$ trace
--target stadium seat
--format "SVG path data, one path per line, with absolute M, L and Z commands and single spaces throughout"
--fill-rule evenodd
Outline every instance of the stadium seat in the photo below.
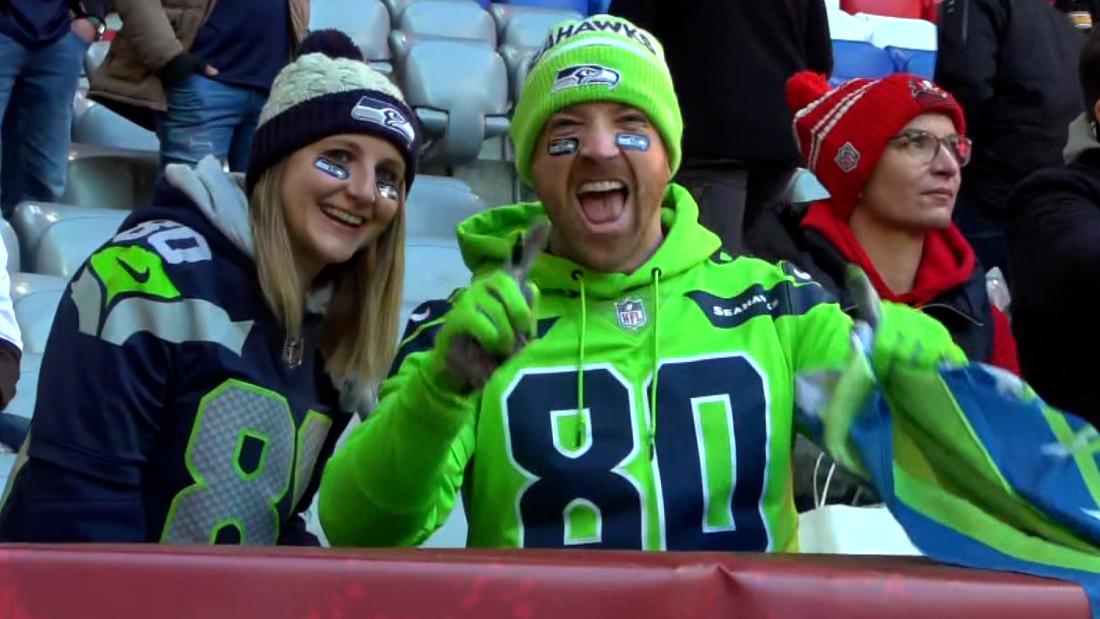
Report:
M 84 145 L 112 148 L 157 152 L 159 148 L 159 141 L 155 133 L 145 129 L 103 105 L 91 101 L 79 94 L 74 101 L 72 141 Z
M 62 276 L 66 278 L 71 277 L 89 256 L 116 233 L 127 213 L 111 209 L 104 209 L 101 215 L 94 217 L 68 218 L 53 223 L 43 233 L 39 240 L 37 250 L 34 255 L 34 270 L 38 273 Z
M 406 234 L 407 238 L 437 239 L 449 242 L 456 242 L 455 229 L 460 222 L 468 217 L 486 209 L 487 205 L 461 180 L 442 176 L 418 175 L 409 196 L 406 207 Z
M 5 266 L 6 270 L 10 273 L 15 273 L 20 271 L 21 267 L 21 254 L 18 236 L 9 221 L 2 219 L 0 225 L 0 233 L 7 255 L 7 262 Z
M 545 41 L 550 28 L 558 23 L 567 19 L 579 19 L 583 16 L 578 12 L 508 4 L 495 3 L 488 9 L 497 26 L 498 38 L 502 46 L 507 45 L 518 47 L 541 47 Z M 513 21 L 519 21 L 513 28 Z
M 495 48 L 497 44 L 497 36 L 495 23 L 489 13 L 474 2 L 458 2 L 454 0 L 419 0 L 406 6 L 402 12 L 397 27 L 402 31 L 417 38 L 432 37 L 440 37 L 484 41 L 491 47 Z
M 20 363 L 20 373 L 16 388 L 16 394 L 4 409 L 3 414 L 14 414 L 29 420 L 33 415 L 42 356 L 42 353 L 32 353 L 24 350 Z M 0 462 L 0 476 L 7 475 L 7 471 L 3 467 L 9 463 L 5 460 Z
M 111 237 L 128 214 L 121 210 L 27 201 L 17 205 L 12 216 L 12 224 L 20 240 L 22 260 L 26 271 L 70 277 L 77 267 L 92 251 Z
M 532 47 L 516 47 L 508 45 L 504 45 L 498 50 L 505 63 L 509 85 L 509 95 L 512 102 L 517 101 L 523 85 L 530 68 L 530 62 L 539 49 Z
M 84 55 L 83 62 L 84 74 L 90 78 L 95 71 L 103 62 L 109 50 L 110 42 L 106 41 L 96 41 L 90 44 Z
M 67 204 L 104 207 L 129 210 L 139 205 L 146 205 L 150 203 L 156 176 L 158 156 L 156 152 L 114 149 L 74 144 L 70 151 L 67 183 L 65 192 L 60 201 Z
M 398 28 L 402 13 L 407 6 L 420 0 L 382 0 L 390 15 L 393 28 Z M 483 9 L 488 9 L 490 5 L 489 0 L 451 0 L 462 2 L 473 2 Z
M 310 17 L 310 30 L 333 28 L 340 30 L 348 34 L 360 49 L 368 62 L 377 69 L 385 73 L 392 73 L 391 56 L 388 39 L 391 28 L 390 14 L 384 5 L 378 0 L 317 0 L 312 3 Z
M 11 295 L 15 316 L 22 336 L 24 353 L 40 354 L 44 352 L 50 329 L 60 300 L 69 280 L 63 277 L 30 273 L 12 273 Z
M 456 289 L 468 285 L 470 278 L 470 273 L 463 262 L 460 251 L 456 242 L 430 238 L 421 238 L 409 236 L 406 241 L 404 289 L 401 312 L 401 324 L 405 326 L 413 310 L 420 304 L 429 300 L 446 298 Z
M 423 157 L 428 162 L 452 165 L 476 161 L 485 139 L 505 134 L 508 126 L 508 81 L 504 61 L 494 50 L 481 43 L 449 39 L 432 39 L 416 40 L 399 61 L 397 74 L 408 103 L 417 114 L 431 143 Z
M 606 11 L 607 3 L 593 2 L 590 0 L 505 0 L 504 4 L 519 6 L 535 7 L 574 12 L 583 16 Z M 601 3 L 604 10 L 600 10 Z

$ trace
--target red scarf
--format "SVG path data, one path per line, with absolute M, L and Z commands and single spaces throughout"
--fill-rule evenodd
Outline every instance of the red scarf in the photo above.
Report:
M 853 233 L 849 223 L 838 216 L 827 200 L 812 203 L 800 225 L 804 228 L 815 230 L 826 238 L 841 254 L 846 260 L 859 266 L 865 271 L 876 290 L 883 299 L 918 307 L 928 303 L 940 294 L 964 283 L 972 274 L 976 266 L 975 254 L 969 244 L 954 224 L 944 229 L 931 230 L 926 233 L 921 261 L 918 267 L 913 287 L 910 291 L 903 294 L 896 294 L 887 286 L 864 249 Z

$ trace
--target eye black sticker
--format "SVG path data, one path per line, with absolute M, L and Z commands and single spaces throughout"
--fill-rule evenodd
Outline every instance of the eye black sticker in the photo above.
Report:
M 399 193 L 397 188 L 394 184 L 387 182 L 380 181 L 376 183 L 380 196 L 386 199 L 395 201 L 398 199 Z
M 551 156 L 560 156 L 571 155 L 575 153 L 579 150 L 579 139 L 571 137 L 567 138 L 561 138 L 552 140 L 548 145 L 548 154 Z
M 315 160 L 314 167 L 334 178 L 342 181 L 349 179 L 349 172 L 347 168 L 340 164 L 324 156 L 318 156 Z
M 616 134 L 616 143 L 622 149 L 644 152 L 650 150 L 650 139 L 647 135 L 635 133 L 624 133 Z

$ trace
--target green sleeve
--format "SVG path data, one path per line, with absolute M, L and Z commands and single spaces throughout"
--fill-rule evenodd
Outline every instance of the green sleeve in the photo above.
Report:
M 398 372 L 383 383 L 378 407 L 363 424 L 353 429 L 344 445 L 338 449 L 325 468 L 320 489 L 319 516 L 327 538 L 333 546 L 412 546 L 422 542 L 445 521 L 453 507 L 460 488 L 464 470 L 473 453 L 476 395 L 462 397 L 440 391 L 424 374 L 423 367 L 430 352 L 430 344 L 423 341 L 434 336 L 433 325 L 427 325 L 403 343 L 403 349 L 418 348 L 425 351 L 402 355 Z

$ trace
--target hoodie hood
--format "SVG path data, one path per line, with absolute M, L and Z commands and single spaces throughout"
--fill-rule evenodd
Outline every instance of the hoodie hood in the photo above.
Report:
M 577 292 L 580 284 L 573 274 L 580 270 L 587 295 L 598 298 L 618 298 L 629 290 L 651 284 L 653 269 L 660 269 L 662 279 L 671 278 L 706 260 L 721 247 L 720 239 L 698 223 L 698 207 L 689 192 L 680 185 L 670 183 L 665 193 L 661 214 L 665 237 L 659 248 L 646 262 L 631 273 L 605 273 L 591 270 L 569 259 L 543 252 L 537 259 L 529 276 L 544 293 L 552 290 Z M 513 248 L 536 219 L 547 214 L 541 202 L 528 202 L 493 208 L 468 218 L 458 226 L 458 238 L 464 261 L 470 270 L 476 274 L 499 268 L 511 255 Z
M 244 191 L 244 176 L 239 174 L 227 174 L 218 160 L 212 156 L 207 156 L 193 167 L 183 164 L 170 164 L 166 166 L 165 177 L 170 185 L 190 199 L 214 227 L 218 229 L 230 242 L 247 256 L 254 259 L 253 242 L 249 213 L 249 203 Z
M 1037 213 L 1058 203 L 1056 198 L 1079 199 L 1092 204 L 1100 204 L 1100 143 L 1097 139 L 1091 123 L 1087 121 L 1085 115 L 1080 115 L 1070 126 L 1067 146 L 1065 150 L 1067 165 L 1043 169 L 1027 177 L 1014 188 L 1008 199 L 1010 212 L 1014 218 L 1019 218 L 1033 211 Z M 1042 205 L 1039 211 L 1035 211 L 1038 205 Z
M 837 250 L 846 261 L 855 264 L 863 269 L 879 294 L 884 299 L 917 307 L 929 303 L 942 294 L 965 283 L 974 273 L 977 263 L 974 252 L 954 223 L 942 230 L 931 230 L 926 234 L 923 253 L 912 290 L 903 294 L 896 294 L 888 288 L 846 220 L 841 219 L 827 201 L 812 203 L 802 223 L 801 227 L 818 232 Z

